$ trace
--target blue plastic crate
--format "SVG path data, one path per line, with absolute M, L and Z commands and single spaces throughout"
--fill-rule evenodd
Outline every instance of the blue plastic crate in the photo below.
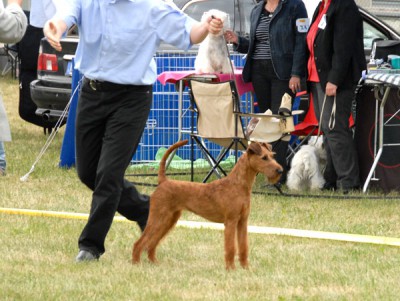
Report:
M 154 84 L 153 91 L 153 102 L 149 118 L 140 143 L 131 163 L 136 163 L 151 162 L 155 160 L 155 156 L 159 148 L 167 148 L 177 141 L 179 138 L 178 115 L 179 117 L 178 104 L 178 92 L 174 84 L 169 84 L 163 85 L 158 81 Z M 158 53 L 155 57 L 157 64 L 157 70 L 158 74 L 167 71 L 173 71 L 194 70 L 195 53 Z M 185 88 L 182 105 L 183 109 L 181 123 L 182 121 L 182 129 L 189 132 L 191 128 L 191 112 L 188 110 L 190 106 L 189 96 Z M 190 159 L 191 155 L 190 144 L 177 150 L 177 155 L 184 159 Z M 236 67 L 243 67 L 245 61 L 242 54 L 233 54 L 231 57 Z M 207 141 L 206 143 L 214 157 L 220 152 L 221 147 Z M 195 145 L 195 159 L 203 157 L 201 152 Z M 242 96 L 243 103 L 248 104 L 248 95 Z M 182 134 L 182 139 L 189 139 L 189 134 Z

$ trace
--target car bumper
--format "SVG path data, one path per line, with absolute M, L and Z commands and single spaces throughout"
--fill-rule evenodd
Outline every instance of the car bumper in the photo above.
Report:
M 71 95 L 71 89 L 67 87 L 54 87 L 46 85 L 43 81 L 39 80 L 33 80 L 30 85 L 31 97 L 33 101 L 37 107 L 36 114 L 43 117 L 47 120 L 53 119 L 57 119 L 61 116 L 67 105 L 70 99 Z

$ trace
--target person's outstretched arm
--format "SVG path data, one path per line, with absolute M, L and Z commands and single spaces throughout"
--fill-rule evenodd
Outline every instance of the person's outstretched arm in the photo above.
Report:
M 214 18 L 210 16 L 205 22 L 197 23 L 192 27 L 190 34 L 191 43 L 193 44 L 197 44 L 203 41 L 207 36 L 209 32 L 213 34 L 217 34 L 221 31 L 223 27 L 223 23 L 220 19 Z

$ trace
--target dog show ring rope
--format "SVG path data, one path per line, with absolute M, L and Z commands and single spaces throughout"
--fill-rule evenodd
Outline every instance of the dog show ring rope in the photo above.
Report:
M 400 238 L 379 236 L 365 235 L 345 233 L 329 232 L 307 230 L 284 228 L 253 226 L 249 225 L 248 228 L 248 233 L 258 234 L 273 235 L 288 236 L 302 238 L 320 239 L 342 241 L 358 243 L 364 243 L 400 247 Z M 70 219 L 87 220 L 89 214 L 66 212 L 48 211 L 10 208 L 0 208 L 0 213 L 40 217 L 48 217 Z M 204 229 L 223 230 L 225 225 L 219 223 L 188 221 L 179 220 L 176 226 L 194 229 Z M 121 216 L 115 216 L 113 221 L 124 222 L 132 222 Z

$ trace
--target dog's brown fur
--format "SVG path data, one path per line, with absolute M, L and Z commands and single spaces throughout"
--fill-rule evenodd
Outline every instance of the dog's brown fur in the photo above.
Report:
M 187 140 L 176 143 L 170 147 L 164 155 L 160 163 L 158 178 L 158 187 L 151 196 L 150 203 L 150 211 L 147 225 L 141 237 L 134 245 L 132 255 L 132 263 L 139 263 L 142 250 L 147 250 L 150 262 L 156 262 L 156 248 L 160 241 L 176 223 L 181 215 L 182 210 L 186 209 L 207 219 L 214 222 L 224 223 L 225 227 L 224 235 L 225 239 L 225 261 L 227 269 L 234 269 L 235 245 L 235 235 L 237 235 L 240 265 L 244 268 L 248 267 L 248 240 L 247 227 L 250 204 L 251 191 L 257 174 L 262 172 L 270 183 L 276 183 L 279 179 L 283 169 L 274 159 L 270 144 L 252 142 L 247 150 L 240 158 L 228 176 L 209 183 L 198 183 L 166 179 L 165 170 L 166 160 L 171 152 L 175 149 L 186 144 Z

